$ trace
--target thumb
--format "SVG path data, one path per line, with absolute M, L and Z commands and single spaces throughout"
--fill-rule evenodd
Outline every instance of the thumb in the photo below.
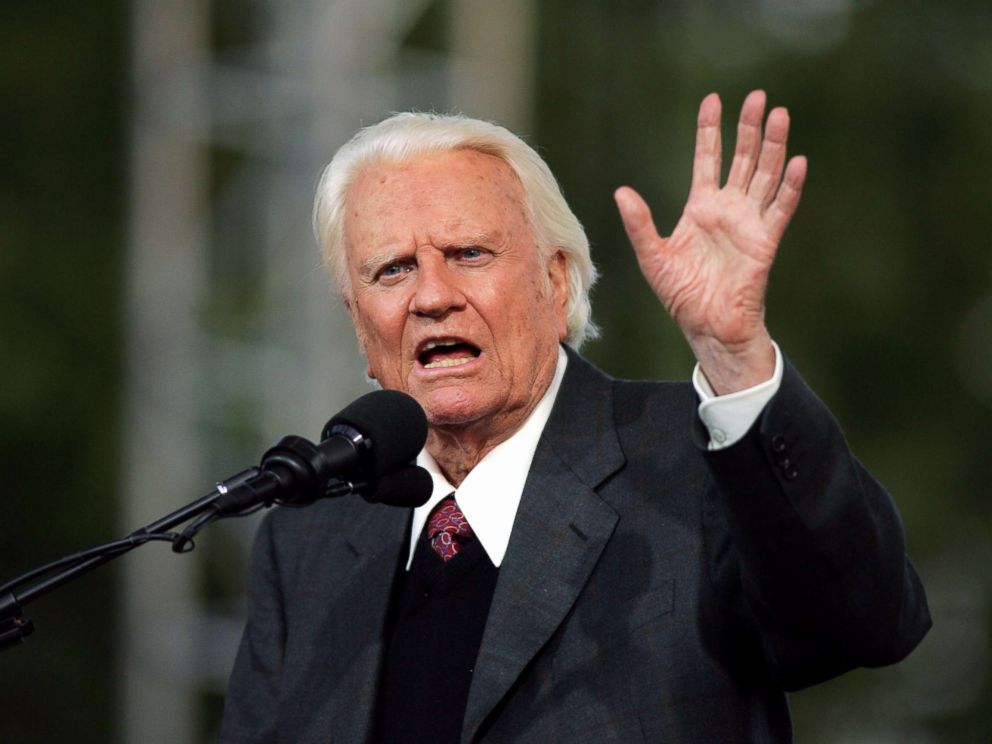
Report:
M 650 209 L 644 199 L 633 189 L 623 185 L 615 191 L 614 196 L 626 233 L 640 261 L 647 262 L 657 253 L 658 244 L 662 239 L 659 235 L 653 221 Z

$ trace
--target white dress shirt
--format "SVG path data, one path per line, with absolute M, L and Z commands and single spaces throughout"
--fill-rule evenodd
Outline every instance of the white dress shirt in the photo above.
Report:
M 733 393 L 720 396 L 716 395 L 697 363 L 693 372 L 692 381 L 701 402 L 698 407 L 698 414 L 710 434 L 709 450 L 715 450 L 730 446 L 740 440 L 753 425 L 764 408 L 778 390 L 783 375 L 783 359 L 778 345 L 772 342 L 775 353 L 775 364 L 772 377 L 764 382 L 749 388 Z
M 541 435 L 549 417 L 567 366 L 567 356 L 560 346 L 555 374 L 544 396 L 518 431 L 487 454 L 469 473 L 457 489 L 448 482 L 434 459 L 425 449 L 417 456 L 417 464 L 428 470 L 435 485 L 430 500 L 414 510 L 407 565 L 409 571 L 417 542 L 430 513 L 441 500 L 456 490 L 457 503 L 493 564 L 498 568 L 504 558 L 525 482 Z M 700 400 L 698 415 L 710 433 L 709 449 L 714 450 L 732 445 L 745 435 L 779 387 L 782 375 L 782 356 L 775 344 L 776 363 L 772 378 L 752 388 L 722 396 L 715 395 L 697 364 L 691 378 Z

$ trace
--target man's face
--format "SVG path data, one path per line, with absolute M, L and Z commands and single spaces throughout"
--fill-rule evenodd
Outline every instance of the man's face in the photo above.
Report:
M 468 150 L 422 155 L 408 161 L 378 164 L 364 170 L 348 192 L 344 227 L 350 290 L 346 299 L 371 376 L 385 388 L 409 392 L 424 408 L 433 427 L 479 426 L 505 438 L 533 410 L 554 374 L 558 343 L 566 336 L 567 268 L 563 254 L 557 254 L 546 264 L 540 257 L 525 211 L 523 190 L 513 171 L 498 158 Z

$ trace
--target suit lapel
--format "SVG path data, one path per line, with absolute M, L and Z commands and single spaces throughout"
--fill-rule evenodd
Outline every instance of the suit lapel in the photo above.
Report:
M 588 579 L 616 526 L 618 514 L 595 493 L 595 488 L 625 463 L 618 441 L 613 418 L 611 381 L 569 349 L 569 364 L 553 410 L 538 447 L 521 500 L 491 606 L 466 709 L 462 741 L 471 741 L 484 721 L 566 617 Z
M 371 736 L 372 714 L 385 648 L 385 627 L 391 591 L 401 552 L 405 552 L 405 536 L 410 514 L 408 509 L 359 503 L 360 515 L 353 520 L 336 519 L 327 529 L 340 531 L 343 524 L 351 524 L 337 540 L 327 540 L 316 560 L 324 567 L 325 587 L 315 595 L 337 596 L 337 602 L 314 605 L 314 611 L 321 613 L 316 638 L 334 639 L 327 649 L 326 658 L 333 664 L 333 674 L 322 674 L 323 687 L 315 694 L 314 705 L 323 712 L 315 730 L 330 733 L 333 741 L 365 741 Z

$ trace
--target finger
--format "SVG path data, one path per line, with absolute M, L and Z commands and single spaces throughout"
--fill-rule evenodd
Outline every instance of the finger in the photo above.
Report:
M 717 93 L 711 93 L 701 101 L 697 118 L 697 128 L 691 190 L 718 188 L 721 168 L 721 134 L 720 130 L 721 110 L 721 102 Z
M 796 156 L 789 160 L 785 168 L 785 173 L 774 199 L 765 214 L 765 220 L 769 227 L 770 233 L 776 243 L 780 240 L 797 209 L 808 170 L 807 159 L 803 156 Z
M 772 110 L 769 115 L 765 127 L 764 137 L 756 170 L 747 190 L 748 198 L 760 205 L 761 209 L 765 209 L 774 197 L 781 181 L 785 161 L 789 126 L 789 115 L 787 109 L 779 107 Z
M 625 186 L 619 188 L 615 191 L 614 196 L 626 233 L 642 266 L 656 255 L 661 239 L 654 224 L 649 206 L 644 200 L 634 189 Z
M 754 171 L 761 145 L 761 127 L 766 99 L 765 91 L 757 90 L 751 92 L 744 101 L 739 119 L 735 152 L 727 182 L 728 187 L 746 191 Z

